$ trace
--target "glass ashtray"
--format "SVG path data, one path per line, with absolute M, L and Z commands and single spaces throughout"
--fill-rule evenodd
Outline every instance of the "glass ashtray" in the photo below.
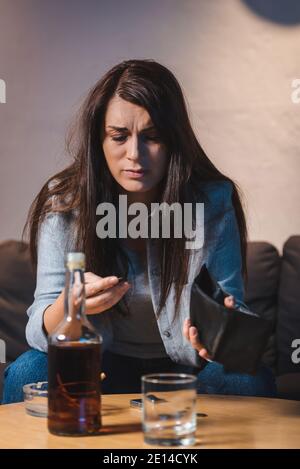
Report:
M 23 386 L 24 400 L 25 407 L 26 411 L 29 415 L 41 417 L 47 417 L 48 411 L 48 382 L 40 382 L 34 383 L 27 384 Z

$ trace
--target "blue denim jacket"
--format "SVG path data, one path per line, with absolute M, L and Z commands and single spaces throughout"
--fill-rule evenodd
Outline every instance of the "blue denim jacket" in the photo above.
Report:
M 184 320 L 189 317 L 189 306 L 191 286 L 203 263 L 206 263 L 208 269 L 224 290 L 235 297 L 236 303 L 241 310 L 248 307 L 243 303 L 243 282 L 241 272 L 241 264 L 240 241 L 236 218 L 231 199 L 232 191 L 232 185 L 228 182 L 213 182 L 202 184 L 201 188 L 207 196 L 207 201 L 204 206 L 204 243 L 202 248 L 191 250 L 188 279 L 183 289 L 179 307 L 179 311 L 174 320 L 175 306 L 175 290 L 173 285 L 164 307 L 157 321 L 160 333 L 167 353 L 173 361 L 193 366 L 199 365 L 199 356 L 183 336 L 182 332 Z M 41 351 L 47 351 L 47 338 L 43 330 L 43 315 L 46 308 L 54 302 L 64 288 L 65 282 L 65 270 L 64 261 L 65 253 L 74 249 L 75 243 L 72 227 L 72 217 L 53 212 L 47 215 L 40 228 L 38 242 L 37 282 L 33 303 L 27 311 L 29 319 L 26 329 L 26 337 L 30 346 Z M 154 310 L 157 310 L 160 294 L 160 283 L 157 254 L 154 240 L 148 239 L 147 244 L 148 274 L 151 294 Z M 114 311 L 109 310 L 97 315 L 88 316 L 90 320 L 102 336 L 105 349 L 113 339 L 113 332 L 110 318 Z M 203 229 L 198 225 L 196 229 Z

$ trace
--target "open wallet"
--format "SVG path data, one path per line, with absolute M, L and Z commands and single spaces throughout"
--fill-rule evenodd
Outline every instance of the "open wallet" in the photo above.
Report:
M 223 364 L 225 372 L 235 372 L 251 374 L 255 374 L 260 363 L 262 355 L 266 347 L 267 343 L 272 331 L 272 323 L 250 312 L 243 312 L 237 309 L 232 309 L 224 307 L 224 298 L 230 295 L 225 292 L 210 274 L 205 264 L 201 268 L 200 272 L 193 282 L 190 301 L 190 311 L 191 325 L 197 328 L 200 342 L 207 350 L 212 360 Z

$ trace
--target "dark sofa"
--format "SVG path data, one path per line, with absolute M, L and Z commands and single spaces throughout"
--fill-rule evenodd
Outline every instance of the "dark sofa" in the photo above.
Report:
M 270 366 L 276 372 L 279 397 L 300 400 L 300 364 L 293 363 L 291 357 L 293 350 L 291 344 L 294 339 L 300 339 L 300 236 L 291 236 L 284 245 L 281 257 L 275 247 L 266 242 L 249 242 L 247 262 L 248 270 L 248 280 L 245 300 L 251 310 L 273 322 L 273 335 L 270 340 L 264 356 L 264 362 Z M 0 363 L 0 396 L 2 395 L 3 373 L 5 366 L 28 348 L 25 338 L 25 327 L 27 319 L 26 310 L 33 301 L 33 296 L 35 285 L 35 279 L 30 264 L 28 246 L 23 243 L 15 241 L 0 242 L 0 340 L 6 344 L 6 363 Z

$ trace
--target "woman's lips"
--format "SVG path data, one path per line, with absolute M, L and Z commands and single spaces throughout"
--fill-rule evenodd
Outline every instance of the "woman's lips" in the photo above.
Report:
M 124 170 L 125 173 L 129 178 L 138 179 L 142 178 L 147 174 L 147 170 L 136 170 L 138 171 L 130 170 Z

